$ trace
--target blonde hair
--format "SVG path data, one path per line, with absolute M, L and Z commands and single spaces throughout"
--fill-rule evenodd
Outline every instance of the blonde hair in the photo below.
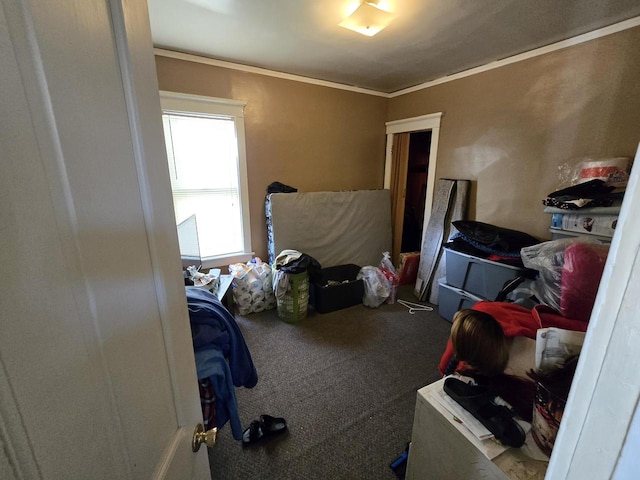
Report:
M 503 372 L 506 367 L 509 357 L 509 344 L 500 325 L 493 316 L 486 313 L 469 309 L 463 309 L 454 314 L 451 335 L 454 355 L 457 360 L 466 362 L 480 373 L 487 375 L 495 375 Z

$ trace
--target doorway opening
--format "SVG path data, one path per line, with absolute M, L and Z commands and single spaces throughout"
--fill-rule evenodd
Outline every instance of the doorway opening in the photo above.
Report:
M 413 132 L 409 134 L 409 151 L 405 193 L 405 200 L 400 252 L 410 252 L 419 251 L 421 246 L 425 207 L 429 159 L 432 131 L 422 131 L 420 132 Z
M 394 263 L 398 263 L 400 252 L 420 251 L 431 212 L 434 191 L 438 142 L 442 112 L 389 122 L 386 123 L 387 143 L 384 188 L 390 190 L 392 209 L 392 226 L 393 234 L 392 257 Z M 405 216 L 407 223 L 405 231 Z

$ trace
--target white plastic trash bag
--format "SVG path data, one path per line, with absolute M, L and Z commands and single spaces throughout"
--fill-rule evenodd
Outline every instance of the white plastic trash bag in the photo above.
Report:
M 366 266 L 361 268 L 357 276 L 357 280 L 362 279 L 364 284 L 364 289 L 363 304 L 369 307 L 376 308 L 382 304 L 387 299 L 391 293 L 389 282 L 383 272 L 378 267 L 372 266 Z

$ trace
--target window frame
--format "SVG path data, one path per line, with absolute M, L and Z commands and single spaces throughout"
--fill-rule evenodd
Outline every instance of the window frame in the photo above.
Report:
M 236 100 L 166 91 L 160 90 L 160 99 L 162 114 L 201 115 L 209 115 L 228 118 L 233 120 L 237 137 L 238 155 L 239 196 L 242 215 L 242 227 L 243 251 L 236 254 L 228 254 L 206 257 L 202 257 L 202 268 L 209 268 L 218 267 L 240 262 L 246 262 L 254 256 L 251 246 L 250 216 L 246 156 L 244 120 L 244 109 L 246 102 Z

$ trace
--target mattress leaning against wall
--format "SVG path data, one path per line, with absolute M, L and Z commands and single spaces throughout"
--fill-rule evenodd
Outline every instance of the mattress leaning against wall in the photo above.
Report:
M 272 264 L 275 258 L 283 249 L 294 249 L 312 256 L 324 267 L 351 264 L 362 266 L 379 264 L 384 251 L 390 251 L 392 242 L 391 223 L 391 207 L 389 190 L 357 190 L 355 191 L 275 193 L 267 195 L 266 204 L 269 260 Z

